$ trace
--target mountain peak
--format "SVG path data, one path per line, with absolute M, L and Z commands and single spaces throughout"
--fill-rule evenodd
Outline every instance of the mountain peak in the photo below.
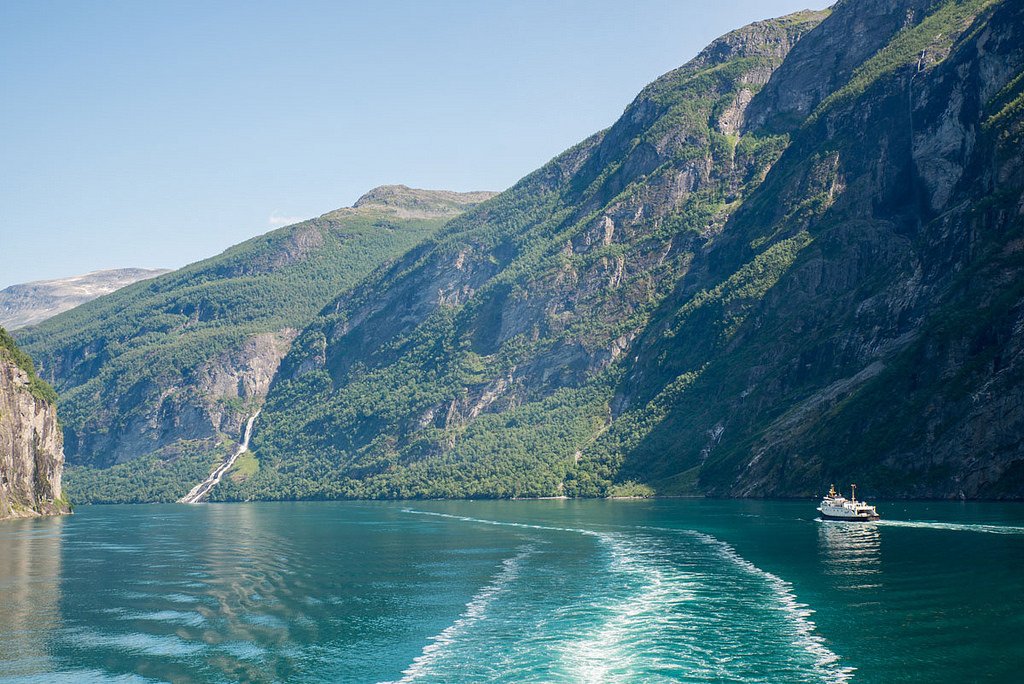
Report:
M 432 190 L 412 188 L 404 185 L 384 185 L 372 189 L 360 197 L 352 208 L 373 208 L 390 210 L 404 218 L 430 218 L 452 216 L 459 214 L 497 194 L 489 191 L 459 192 L 443 190 Z
M 754 22 L 720 36 L 705 48 L 688 66 L 702 68 L 737 58 L 764 57 L 785 58 L 797 41 L 807 32 L 815 27 L 830 14 L 831 10 L 801 10 L 781 17 Z

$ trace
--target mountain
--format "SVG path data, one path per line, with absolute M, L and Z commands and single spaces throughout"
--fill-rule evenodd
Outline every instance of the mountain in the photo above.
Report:
M 0 325 L 12 329 L 33 325 L 62 312 L 136 282 L 167 273 L 168 269 L 151 269 L 127 268 L 96 271 L 63 279 L 45 280 L 13 285 L 0 290 Z
M 132 468 L 147 475 L 149 485 L 130 475 L 129 484 L 149 498 L 176 499 L 207 474 L 237 438 L 246 419 L 259 407 L 281 358 L 286 354 L 295 336 L 331 300 L 387 260 L 392 260 L 434 233 L 448 219 L 492 194 L 435 192 L 390 185 L 367 193 L 356 205 L 262 235 L 231 248 L 220 255 L 103 296 L 18 333 L 18 339 L 37 361 L 41 373 L 60 393 L 68 463 L 104 468 L 141 458 Z M 89 501 L 94 493 L 89 472 L 68 468 L 68 489 L 76 501 Z
M 260 406 L 249 448 L 211 494 L 217 499 L 577 496 L 639 495 L 808 496 L 850 480 L 877 497 L 1024 498 L 1024 4 L 1013 0 L 841 0 L 829 11 L 807 11 L 741 28 L 718 39 L 688 63 L 646 86 L 615 124 L 576 145 L 496 197 L 475 196 L 452 208 L 445 198 L 392 187 L 371 192 L 355 207 L 245 243 L 219 257 L 96 300 L 22 333 L 22 339 L 61 394 L 69 460 L 94 467 L 68 470 L 76 500 L 171 500 L 205 478 Z
M 694 467 L 700 491 L 733 496 L 812 495 L 831 481 L 854 481 L 880 497 L 1024 498 L 1024 395 L 1021 316 L 1024 293 L 1021 247 L 1024 203 L 1021 137 L 1024 109 L 1024 6 L 1018 2 L 898 2 L 845 3 L 798 47 L 800 60 L 776 73 L 762 97 L 748 108 L 751 129 L 789 135 L 790 145 L 756 193 L 736 212 L 730 226 L 637 348 L 637 357 L 617 395 L 626 402 L 649 401 L 651 373 L 691 372 L 697 376 L 667 407 L 657 425 L 625 456 L 619 478 L 640 473 L 669 492 L 686 467 Z M 844 84 L 825 94 L 820 86 L 831 68 L 812 58 L 825 45 L 841 45 L 873 7 L 884 17 L 919 16 L 858 65 Z M 792 262 L 751 296 L 746 271 L 734 267 L 775 270 L 780 257 Z M 715 340 L 715 353 L 694 349 L 693 340 Z M 807 103 L 774 111 L 775 102 Z M 856 39 L 843 53 L 861 51 Z
M 282 498 L 691 494 L 738 496 L 809 496 L 833 482 L 855 481 L 876 497 L 1024 497 L 1024 330 L 1022 118 L 1024 107 L 1024 5 L 1009 0 L 845 0 L 824 12 L 804 12 L 748 26 L 718 39 L 690 62 L 647 86 L 613 126 L 581 142 L 504 193 L 451 221 L 441 232 L 335 299 L 298 337 L 280 366 L 254 433 L 251 464 L 213 493 L 223 499 Z
M 31 358 L 18 348 L 6 330 L 0 327 L 0 518 L 67 513 L 71 510 L 63 496 L 61 482 L 64 460 L 62 448 L 62 434 L 55 407 L 56 395 L 52 389 L 37 377 Z

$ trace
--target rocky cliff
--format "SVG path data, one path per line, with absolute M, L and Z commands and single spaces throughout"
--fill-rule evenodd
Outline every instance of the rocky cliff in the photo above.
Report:
M 70 509 L 63 496 L 61 482 L 64 461 L 62 432 L 57 417 L 53 391 L 38 379 L 28 356 L 19 350 L 5 330 L 0 327 L 0 518 L 68 513 Z
M 0 325 L 10 330 L 39 323 L 57 314 L 136 282 L 167 273 L 167 269 L 150 269 L 128 268 L 97 271 L 73 277 L 12 285 L 0 291 Z
M 814 495 L 827 481 L 854 481 L 880 496 L 1019 498 L 1024 496 L 1024 387 L 1021 360 L 1024 273 L 1020 250 L 1024 202 L 1021 145 L 1024 50 L 1024 6 L 1015 2 L 842 3 L 808 39 L 835 45 L 838 63 L 862 60 L 861 38 L 844 38 L 869 6 L 906 22 L 883 47 L 863 59 L 844 84 L 826 94 L 818 77 L 780 68 L 761 95 L 772 100 L 784 92 L 805 103 L 802 120 L 757 116 L 748 125 L 747 134 L 785 130 L 792 142 L 766 179 L 736 213 L 717 242 L 708 248 L 640 343 L 617 398 L 628 405 L 649 401 L 652 374 L 691 373 L 692 383 L 670 401 L 658 423 L 624 458 L 620 477 L 642 476 L 669 492 L 689 467 L 699 491 L 740 496 Z M 774 270 L 770 283 L 749 293 L 746 273 L 736 267 Z M 755 99 L 750 109 L 771 107 Z M 693 347 L 698 339 L 712 351 Z
M 697 252 L 713 238 L 786 147 L 778 136 L 740 138 L 744 110 L 793 48 L 827 13 L 804 12 L 779 20 L 757 23 L 721 37 L 686 65 L 661 77 L 645 89 L 611 128 L 580 143 L 496 198 L 452 221 L 440 234 L 336 300 L 298 339 L 282 366 L 257 427 L 253 450 L 262 464 L 258 477 L 223 496 L 262 496 L 294 493 L 309 496 L 515 496 L 602 493 L 613 483 L 580 486 L 587 450 L 612 421 L 611 389 L 636 340 L 691 265 Z

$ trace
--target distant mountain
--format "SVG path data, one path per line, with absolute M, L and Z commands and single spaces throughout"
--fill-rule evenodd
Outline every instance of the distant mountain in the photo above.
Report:
M 423 219 L 452 218 L 463 213 L 468 209 L 495 196 L 497 193 L 488 191 L 466 192 L 415 189 L 402 185 L 385 185 L 372 189 L 359 198 L 352 207 L 356 209 L 377 209 L 394 212 L 397 217 L 409 219 Z
M 435 192 L 390 186 L 371 191 L 352 208 L 341 209 L 246 241 L 213 258 L 113 292 L 18 333 L 19 342 L 34 355 L 41 373 L 60 393 L 68 463 L 104 467 L 144 457 L 139 466 L 183 490 L 164 494 L 164 498 L 178 498 L 209 472 L 210 466 L 238 435 L 244 421 L 260 405 L 278 365 L 298 331 L 307 325 L 324 305 L 380 265 L 394 259 L 438 230 L 446 220 L 491 194 Z M 75 490 L 74 475 L 69 471 L 68 486 L 75 500 L 89 501 Z
M 141 280 L 149 279 L 168 272 L 168 269 L 153 269 L 127 268 L 95 271 L 82 275 L 59 279 L 37 281 L 13 285 L 0 290 L 0 325 L 12 330 L 36 324 L 57 314 Z

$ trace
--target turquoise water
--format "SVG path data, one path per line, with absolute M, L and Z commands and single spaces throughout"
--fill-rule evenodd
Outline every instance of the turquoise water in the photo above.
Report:
M 887 520 L 867 525 L 816 522 L 812 502 L 669 501 L 367 502 L 83 507 L 71 518 L 0 522 L 0 682 L 214 682 L 247 681 L 370 682 L 923 682 L 1020 681 L 1024 650 L 1024 505 L 889 502 L 879 506 Z

